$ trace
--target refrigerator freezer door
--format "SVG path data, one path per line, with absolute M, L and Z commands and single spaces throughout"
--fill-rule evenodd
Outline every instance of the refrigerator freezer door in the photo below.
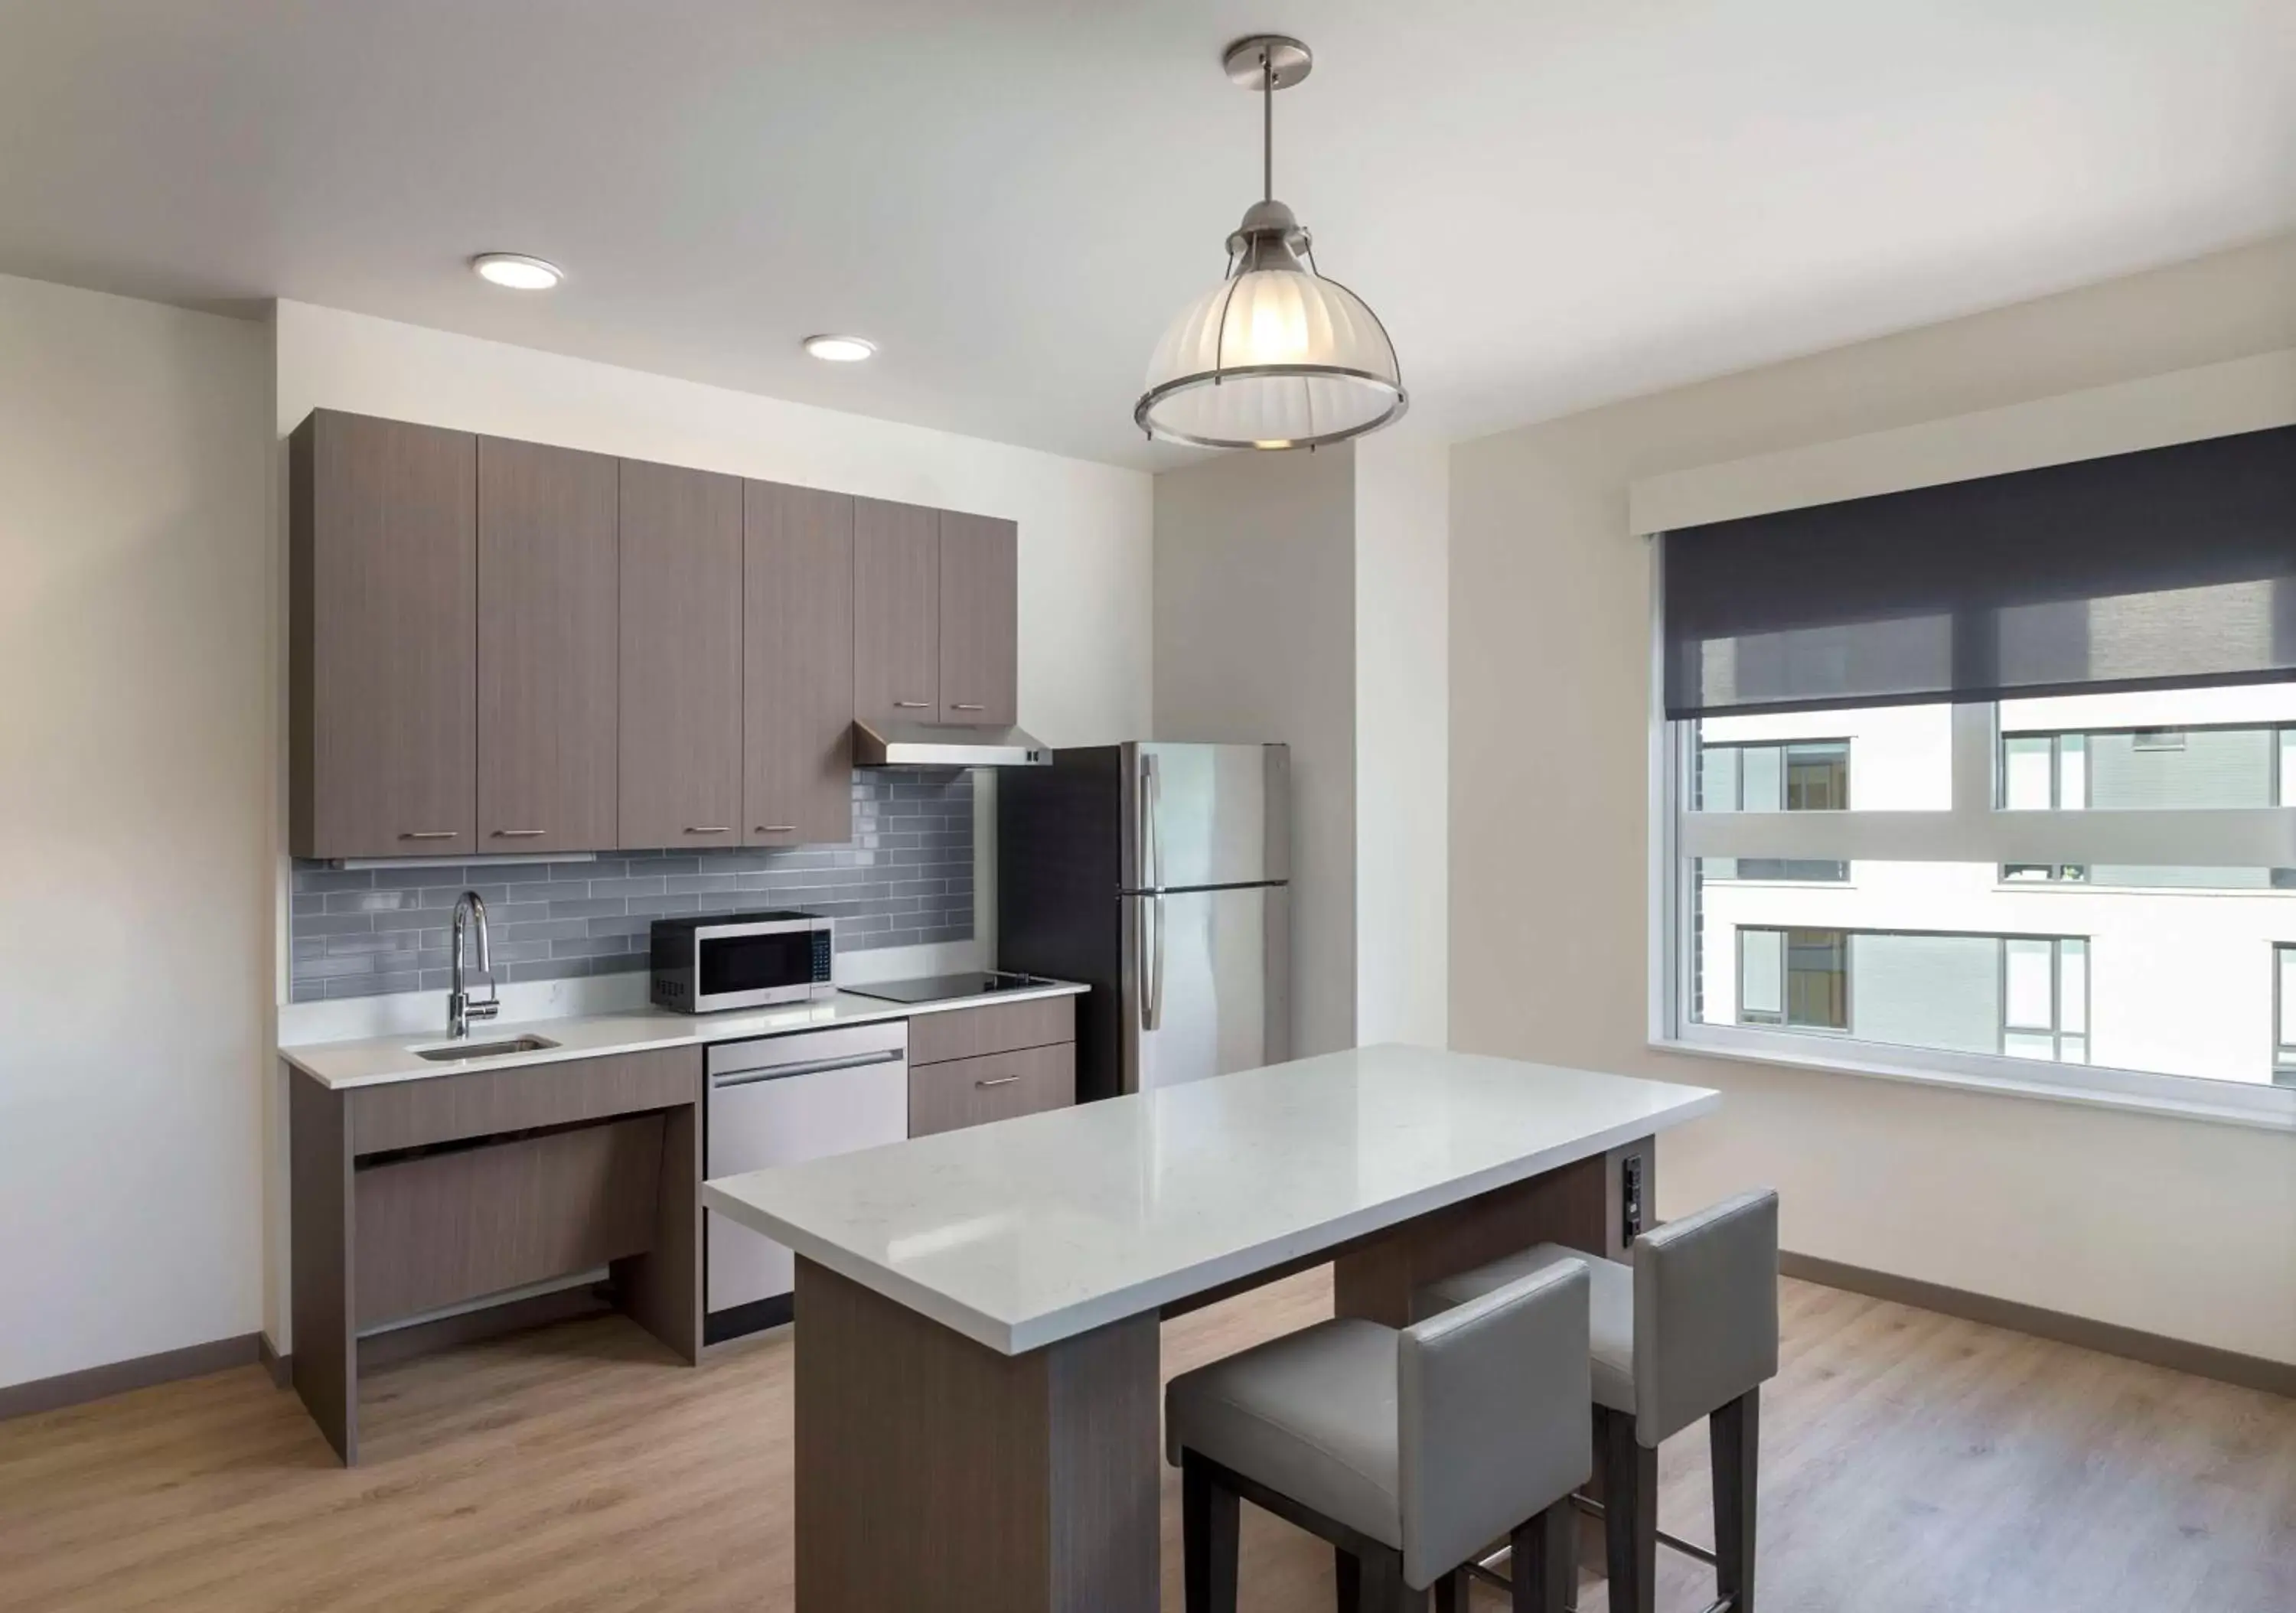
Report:
M 1123 897 L 1125 966 L 1123 996 L 1124 1090 L 1136 1092 L 1281 1062 L 1289 1058 L 1289 888 L 1278 884 Z
M 1216 745 L 1143 741 L 1124 746 L 1121 879 L 1124 889 L 1185 888 L 1289 880 L 1289 749 L 1283 745 Z

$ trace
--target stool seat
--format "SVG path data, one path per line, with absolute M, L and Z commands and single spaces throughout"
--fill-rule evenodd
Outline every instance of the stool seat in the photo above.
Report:
M 1174 1378 L 1165 1390 L 1168 1453 L 1181 1470 L 1186 1613 L 1236 1613 L 1237 1510 L 1245 1499 L 1332 1544 L 1340 1599 L 1351 1613 L 1423 1613 L 1426 1590 L 1434 1586 L 1442 1613 L 1464 1613 L 1467 1567 L 1503 1535 L 1527 1564 L 1515 1605 L 1520 1613 L 1565 1613 L 1570 1580 L 1570 1496 L 1592 1471 L 1585 1265 L 1570 1259 L 1399 1331 L 1357 1317 L 1329 1320 Z
M 1361 1319 L 1337 1319 L 1269 1341 L 1174 1380 L 1167 1396 L 1168 1458 L 1177 1463 L 1184 1449 L 1195 1451 L 1390 1547 L 1403 1545 L 1398 1434 L 1398 1332 Z
M 1464 1304 L 1566 1260 L 1579 1260 L 1588 1267 L 1591 1387 L 1595 1404 L 1630 1414 L 1636 1411 L 1634 1365 L 1634 1281 L 1633 1267 L 1554 1243 L 1540 1243 L 1469 1271 L 1423 1286 L 1414 1298 L 1414 1315 L 1423 1318 Z

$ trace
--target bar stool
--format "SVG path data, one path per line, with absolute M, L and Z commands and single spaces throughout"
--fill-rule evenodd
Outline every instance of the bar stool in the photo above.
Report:
M 1431 1584 L 1442 1613 L 1466 1613 L 1465 1566 L 1496 1537 L 1509 1535 L 1516 1553 L 1516 1613 L 1565 1613 L 1575 1574 L 1570 1495 L 1591 1474 L 1587 1267 L 1574 1258 L 1548 1264 L 1538 1273 L 1401 1331 L 1356 1318 L 1324 1322 L 1176 1378 L 1166 1391 L 1168 1457 L 1183 1469 L 1185 1607 L 1189 1613 L 1234 1613 L 1237 1606 L 1238 1500 L 1248 1500 L 1336 1547 L 1342 1613 L 1397 1613 L 1423 1608 Z
M 1546 1243 L 1420 1289 L 1414 1314 L 1436 1316 L 1546 1271 L 1583 1262 L 1589 1268 L 1591 1381 L 1596 1441 L 1603 1453 L 1603 1501 L 1611 1609 L 1616 1613 L 1654 1613 L 1655 1548 L 1660 1539 L 1716 1568 L 1718 1599 L 1706 1612 L 1753 1613 L 1759 1385 L 1777 1373 L 1777 1194 L 1767 1190 L 1739 1194 L 1637 1238 L 1631 1266 Z M 1717 1547 L 1712 1553 L 1656 1530 L 1658 1445 L 1700 1418 L 1709 1419 Z

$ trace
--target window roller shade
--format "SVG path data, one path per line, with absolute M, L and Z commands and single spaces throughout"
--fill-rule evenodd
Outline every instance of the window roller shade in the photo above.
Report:
M 1663 535 L 1666 708 L 1669 716 L 2087 692 L 2296 677 L 2296 426 L 1679 529 Z

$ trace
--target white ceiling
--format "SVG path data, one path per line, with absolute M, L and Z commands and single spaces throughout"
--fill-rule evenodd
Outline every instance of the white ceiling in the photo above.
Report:
M 1277 189 L 1316 233 L 1323 267 L 1364 293 L 1392 329 L 1418 416 L 1450 436 L 1479 432 L 2136 270 L 2296 227 L 2296 4 L 2287 0 L 0 0 L 0 271 L 226 308 L 284 296 L 1089 457 L 1156 466 L 1129 422 L 1145 359 L 1165 321 L 1221 271 L 1221 239 L 1258 191 L 1258 105 L 1219 74 L 1221 45 L 1258 29 L 1299 32 L 1318 53 L 1314 78 L 1277 99 Z M 481 284 L 463 264 L 487 248 L 545 255 L 570 272 L 559 292 L 524 298 Z M 818 329 L 862 332 L 883 348 L 871 365 L 830 368 L 799 353 L 798 339 Z

